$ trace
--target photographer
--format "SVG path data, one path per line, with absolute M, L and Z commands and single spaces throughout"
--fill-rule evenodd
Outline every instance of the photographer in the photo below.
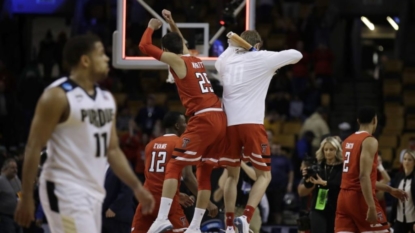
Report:
M 340 187 L 342 175 L 342 161 L 343 161 L 340 141 L 335 137 L 327 137 L 321 142 L 320 147 L 316 153 L 316 160 L 312 161 L 306 161 L 306 167 L 302 171 L 303 177 L 304 177 L 302 182 L 298 187 L 298 192 L 301 197 L 306 196 L 312 193 L 312 197 L 310 215 L 310 227 L 311 233 L 334 233 L 334 226 L 337 202 L 337 198 L 340 191 Z

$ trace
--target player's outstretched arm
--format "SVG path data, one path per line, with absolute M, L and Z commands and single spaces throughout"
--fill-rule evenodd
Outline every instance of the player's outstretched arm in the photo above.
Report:
M 378 149 L 378 143 L 376 139 L 372 137 L 368 137 L 363 141 L 362 146 L 360 158 L 360 171 L 359 178 L 362 190 L 363 195 L 366 203 L 368 207 L 367 219 L 366 220 L 371 223 L 376 223 L 377 219 L 376 212 L 376 207 L 372 191 L 370 175 L 371 174 L 374 157 Z
M 390 194 L 396 198 L 402 201 L 405 201 L 408 197 L 406 192 L 402 190 L 395 188 L 392 187 L 382 182 L 377 181 L 376 184 L 376 190 L 389 193 Z
M 155 204 L 154 199 L 150 192 L 143 187 L 141 183 L 136 176 L 130 166 L 124 154 L 119 147 L 118 139 L 115 124 L 116 126 L 115 119 L 112 125 L 110 142 L 108 150 L 108 161 L 115 174 L 127 185 L 133 190 L 135 197 L 139 200 L 142 205 L 142 210 L 143 214 L 148 214 L 152 212 Z
M 57 124 L 62 120 L 68 107 L 68 102 L 65 94 L 63 90 L 59 88 L 52 88 L 45 91 L 40 98 L 37 105 L 34 117 L 32 122 L 28 140 L 25 150 L 24 161 L 22 172 L 22 195 L 17 207 L 15 214 L 15 221 L 19 224 L 27 228 L 34 219 L 34 212 L 33 189 L 38 170 L 38 166 L 39 164 L 41 151 L 45 146 Z
M 288 49 L 290 50 L 285 50 L 278 52 L 264 51 L 260 51 L 264 53 L 264 61 L 266 65 L 267 68 L 273 70 L 277 70 L 287 65 L 295 64 L 302 59 L 303 56 L 301 52 L 298 51 L 293 49 Z
M 190 54 L 185 42 L 185 39 L 181 33 L 174 20 L 170 11 L 165 9 L 162 12 L 162 14 L 164 18 L 169 24 L 170 28 L 172 32 L 175 32 L 179 34 L 183 41 L 183 54 Z
M 176 54 L 169 52 L 165 52 L 156 46 L 152 45 L 152 35 L 154 31 L 160 28 L 162 24 L 160 20 L 152 18 L 150 21 L 147 28 L 142 37 L 139 46 L 140 51 L 160 61 L 169 65 L 175 72 L 179 78 L 183 78 L 187 75 L 187 70 L 184 61 Z

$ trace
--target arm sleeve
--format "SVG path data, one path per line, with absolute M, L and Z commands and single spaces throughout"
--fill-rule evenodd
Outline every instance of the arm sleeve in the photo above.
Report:
M 152 43 L 152 39 L 153 29 L 152 29 L 148 27 L 144 33 L 141 39 L 139 46 L 140 51 L 145 54 L 149 56 L 153 57 L 158 60 L 160 60 L 163 53 L 163 51 L 159 48 L 158 47 L 153 45 Z
M 300 52 L 296 50 L 291 49 L 289 50 L 285 50 L 280 52 L 276 52 L 266 51 L 266 59 L 264 59 L 266 67 L 272 70 L 276 70 L 284 66 L 297 63 L 303 56 Z

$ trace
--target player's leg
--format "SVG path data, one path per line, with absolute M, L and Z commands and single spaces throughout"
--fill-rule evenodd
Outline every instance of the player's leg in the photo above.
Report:
M 376 207 L 377 219 L 377 223 L 373 224 L 371 224 L 365 220 L 366 218 L 367 211 L 368 207 L 367 208 L 366 202 L 362 194 L 356 191 L 352 200 L 357 200 L 358 205 L 357 208 L 354 213 L 353 217 L 359 231 L 360 232 L 375 233 L 379 233 L 390 232 L 389 229 L 390 228 L 385 214 L 382 209 L 377 200 L 375 196 L 374 199 Z
M 350 211 L 352 210 L 351 214 L 359 210 L 355 209 L 354 210 L 352 209 L 355 208 L 355 205 L 350 205 L 348 200 L 353 200 L 353 191 L 349 191 L 341 190 L 338 197 L 336 212 L 335 221 L 335 233 L 357 233 L 359 232 L 357 227 L 354 221 L 350 216 Z M 353 208 L 348 208 L 351 206 L 353 206 Z
M 232 232 L 234 225 L 234 219 L 235 207 L 237 195 L 237 184 L 239 179 L 240 169 L 240 159 L 242 152 L 242 143 L 239 137 L 238 130 L 238 126 L 229 126 L 227 129 L 226 139 L 228 143 L 228 149 L 226 152 L 226 159 L 224 164 L 227 165 L 228 176 L 225 181 L 224 188 L 224 196 L 225 216 L 226 220 L 225 222 L 227 231 Z M 220 158 L 221 161 L 225 158 Z
M 244 151 L 243 158 L 251 163 L 256 174 L 257 179 L 252 187 L 246 207 L 242 216 L 235 219 L 235 223 L 237 226 L 240 233 L 248 233 L 249 229 L 249 224 L 256 208 L 264 195 L 271 180 L 270 163 L 270 147 L 265 129 L 263 125 L 251 124 L 240 125 L 239 133 L 244 135 L 243 136 Z
M 41 182 L 39 194 L 43 209 L 48 221 L 49 226 L 52 233 L 65 233 L 69 232 L 74 233 L 86 232 L 97 233 L 101 233 L 101 226 L 97 226 L 97 216 L 96 212 L 97 208 L 97 204 L 95 200 L 91 203 L 92 198 L 81 190 L 60 186 L 62 185 L 56 185 L 52 182 L 45 181 Z M 101 213 L 99 213 L 99 217 L 101 217 Z
M 185 166 L 198 164 L 202 157 L 200 153 L 198 152 L 202 141 L 200 136 L 200 128 L 201 130 L 199 119 L 195 117 L 191 117 L 186 130 L 182 135 L 180 139 L 180 144 L 177 144 L 171 158 L 166 166 L 165 177 L 160 205 L 156 221 L 153 223 L 148 232 L 151 233 L 158 233 L 167 231 L 172 229 L 174 227 L 168 219 L 168 218 L 173 200 L 178 188 L 178 181 L 181 177 L 181 172 Z

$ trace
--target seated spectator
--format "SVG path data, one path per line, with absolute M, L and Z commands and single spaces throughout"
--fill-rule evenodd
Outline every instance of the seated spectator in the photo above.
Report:
M 13 159 L 8 159 L 4 161 L 1 169 L 0 184 L 0 226 L 1 232 L 8 233 L 20 233 L 22 229 L 20 227 L 14 220 L 13 217 L 15 210 L 17 206 L 18 198 L 17 198 L 20 194 L 21 188 L 21 184 L 20 180 L 17 176 L 17 162 Z
M 328 110 L 322 107 L 320 107 L 319 109 L 308 118 L 307 118 L 302 127 L 300 131 L 300 135 L 302 136 L 307 131 L 311 131 L 313 132 L 315 137 L 312 143 L 313 149 L 313 151 L 315 151 L 320 147 L 320 143 L 322 139 L 322 136 L 325 135 L 330 134 L 330 129 L 327 122 L 328 120 Z
M 414 170 L 415 164 L 415 151 L 411 150 L 407 150 L 405 154 L 403 160 L 403 171 L 399 172 L 396 176 L 392 186 L 401 190 L 403 190 L 407 193 L 408 197 L 405 201 L 401 201 L 397 199 L 394 200 L 393 208 L 392 213 L 392 218 L 395 222 L 393 226 L 395 233 L 415 233 L 415 183 L 414 185 L 415 178 L 415 174 Z
M 292 100 L 290 102 L 290 106 L 289 113 L 291 118 L 298 119 L 302 119 L 303 117 L 303 103 L 299 98 L 298 96 L 294 96 Z
M 146 102 L 146 106 L 140 109 L 135 119 L 136 124 L 141 128 L 142 132 L 148 136 L 152 135 L 153 130 L 157 120 L 162 120 L 164 116 L 164 111 L 161 107 L 157 106 L 156 105 L 155 100 L 155 96 L 150 94 L 147 98 Z
M 282 224 L 282 218 L 284 209 L 283 200 L 285 193 L 292 193 L 292 188 L 294 177 L 293 167 L 290 160 L 286 156 L 281 149 L 281 145 L 271 144 L 271 182 L 267 190 L 267 196 L 271 198 L 269 198 L 269 203 L 271 215 L 271 219 L 269 219 L 268 223 L 276 224 L 278 225 Z

